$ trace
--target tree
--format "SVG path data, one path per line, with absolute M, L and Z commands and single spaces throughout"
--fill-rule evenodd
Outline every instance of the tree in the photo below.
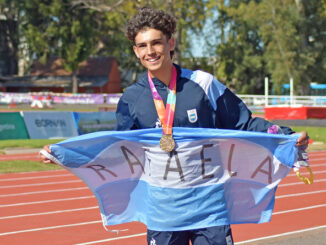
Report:
M 262 92 L 264 76 L 268 76 L 272 79 L 274 90 L 280 92 L 282 85 L 293 78 L 296 85 L 297 94 L 309 94 L 309 82 L 325 80 L 325 45 L 321 45 L 325 42 L 326 27 L 325 22 L 325 3 L 317 0 L 308 1 L 302 0 L 248 0 L 244 1 L 236 0 L 220 1 L 209 1 L 211 11 L 217 12 L 214 24 L 217 30 L 216 35 L 218 41 L 211 46 L 211 50 L 216 50 L 218 66 L 216 76 L 223 82 L 234 88 L 241 93 L 253 93 Z
M 325 40 L 326 23 L 320 12 L 322 8 L 321 2 L 317 0 L 307 1 L 300 0 L 292 1 L 264 0 L 259 5 L 260 26 L 259 30 L 262 36 L 265 48 L 264 56 L 275 87 L 279 91 L 283 83 L 288 81 L 293 77 L 296 87 L 297 94 L 309 94 L 309 83 L 321 79 L 325 79 L 325 66 L 326 62 L 325 55 L 325 48 L 323 44 Z
M 125 27 L 127 22 L 131 16 L 137 13 L 139 8 L 146 6 L 164 10 L 168 12 L 177 19 L 177 33 L 173 36 L 176 40 L 176 47 L 174 57 L 175 62 L 180 64 L 187 63 L 188 59 L 187 58 L 191 55 L 190 46 L 191 33 L 189 33 L 189 29 L 193 32 L 200 32 L 205 19 L 205 0 L 199 0 L 193 1 L 185 0 L 176 1 L 168 0 L 146 0 L 132 1 L 122 0 L 118 1 L 106 0 L 93 1 L 89 0 L 74 0 L 72 4 L 78 4 L 83 8 L 92 9 L 96 11 L 101 18 L 101 31 L 99 39 L 102 44 L 102 48 L 99 52 L 102 54 L 113 55 L 118 58 L 120 67 L 133 73 L 135 78 L 137 72 L 143 71 L 143 68 L 133 53 L 132 45 L 125 36 Z M 129 85 L 132 81 L 124 81 L 123 87 Z
M 215 72 L 216 77 L 222 82 L 226 84 L 232 89 L 239 93 L 261 93 L 263 90 L 263 81 L 265 70 L 265 63 L 263 59 L 263 52 L 262 41 L 258 31 L 258 23 L 253 19 L 255 5 L 247 1 L 227 1 L 219 0 L 218 2 L 214 1 L 210 1 L 210 11 L 215 11 L 215 19 L 213 23 L 216 32 L 209 35 L 215 35 L 217 42 L 213 43 L 209 46 L 212 52 L 215 52 L 217 65 L 217 69 Z
M 17 68 L 19 48 L 18 50 L 19 36 L 18 27 L 19 13 L 19 9 L 17 1 L 0 0 L 0 75 L 8 75 L 17 74 L 18 66 Z
M 64 68 L 72 73 L 73 82 L 72 87 L 72 92 L 77 94 L 78 90 L 77 71 L 81 62 L 87 59 L 91 54 L 95 52 L 98 42 L 99 24 L 96 17 L 95 11 L 90 9 L 83 9 L 72 5 L 70 0 L 48 0 L 44 1 L 34 0 L 26 0 L 24 3 L 24 14 L 27 21 L 24 26 L 25 36 L 31 50 L 35 52 L 36 56 L 41 62 L 45 63 L 49 56 L 57 56 L 63 59 Z

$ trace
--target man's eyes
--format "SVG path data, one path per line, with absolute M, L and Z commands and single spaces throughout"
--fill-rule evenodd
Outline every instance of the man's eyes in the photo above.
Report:
M 160 45 L 163 44 L 159 41 L 155 41 L 150 45 L 154 46 L 156 45 Z M 145 44 L 138 44 L 140 45 L 135 45 L 139 48 L 144 48 L 148 46 Z

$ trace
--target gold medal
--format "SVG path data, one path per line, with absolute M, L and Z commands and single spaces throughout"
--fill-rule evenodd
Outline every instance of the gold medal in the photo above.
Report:
M 168 152 L 172 152 L 170 151 L 174 150 L 175 146 L 175 142 L 171 134 L 169 134 L 169 135 L 163 134 L 160 140 L 160 147 L 163 151 Z

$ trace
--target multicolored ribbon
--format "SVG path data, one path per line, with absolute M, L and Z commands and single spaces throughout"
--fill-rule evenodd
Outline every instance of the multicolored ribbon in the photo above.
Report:
M 176 100 L 176 87 L 177 71 L 175 67 L 176 66 L 173 66 L 171 80 L 169 86 L 169 92 L 165 109 L 164 103 L 155 86 L 151 77 L 150 73 L 148 71 L 148 79 L 150 87 L 152 92 L 153 98 L 157 113 L 162 125 L 163 133 L 163 134 L 168 135 L 172 135 L 172 129 L 174 117 L 175 108 Z

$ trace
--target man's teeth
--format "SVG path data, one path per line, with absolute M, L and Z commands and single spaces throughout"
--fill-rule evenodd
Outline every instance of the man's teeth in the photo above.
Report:
M 147 60 L 151 62 L 158 60 L 159 58 L 160 57 L 158 57 L 156 58 Z

